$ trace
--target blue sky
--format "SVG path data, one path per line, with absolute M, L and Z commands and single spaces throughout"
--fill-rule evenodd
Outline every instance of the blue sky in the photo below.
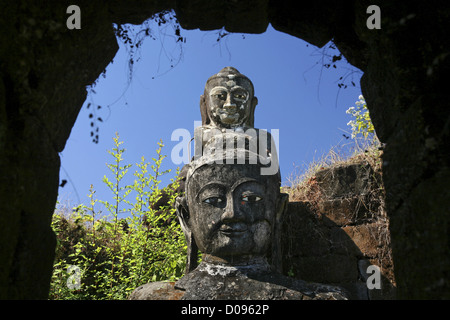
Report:
M 152 23 L 152 34 L 156 40 L 148 38 L 140 48 L 139 61 L 134 63 L 133 76 L 129 82 L 128 53 L 126 47 L 119 42 L 120 48 L 113 62 L 107 68 L 105 77 L 100 76 L 84 104 L 64 149 L 60 154 L 62 166 L 59 179 L 68 181 L 64 187 L 59 189 L 59 200 L 74 205 L 80 202 L 87 203 L 90 183 L 94 185 L 97 198 L 110 201 L 111 195 L 102 181 L 104 175 L 111 176 L 105 162 L 113 161 L 107 150 L 113 147 L 113 136 L 118 132 L 125 148 L 124 163 L 136 164 L 143 155 L 148 161 L 156 155 L 157 143 L 161 138 L 164 144 L 163 153 L 168 156 L 163 163 L 163 169 L 174 169 L 162 181 L 161 186 L 167 185 L 177 166 L 171 160 L 171 149 L 180 142 L 171 140 L 172 132 L 178 128 L 186 128 L 193 135 L 194 121 L 200 121 L 199 100 L 207 79 L 225 66 L 233 66 L 253 81 L 258 102 L 255 113 L 255 127 L 268 130 L 279 129 L 279 157 L 283 184 L 288 183 L 288 177 L 294 172 L 302 172 L 311 161 L 319 158 L 335 145 L 347 143 L 341 134 L 351 131 L 347 125 L 351 118 L 345 111 L 356 102 L 361 93 L 359 83 L 362 73 L 342 59 L 336 63 L 336 67 L 324 68 L 323 64 L 331 63 L 331 56 L 339 54 L 337 50 L 316 47 L 292 36 L 274 30 L 270 25 L 264 34 L 230 34 L 217 41 L 220 31 L 181 30 L 181 35 L 186 39 L 186 43 L 176 42 L 172 25 L 168 24 L 159 29 Z M 99 143 L 92 143 L 89 115 L 98 104 L 103 107 L 96 110 L 95 117 L 101 117 L 103 121 L 95 123 L 99 130 Z M 348 88 L 339 88 L 340 76 Z M 128 174 L 131 180 L 135 165 Z

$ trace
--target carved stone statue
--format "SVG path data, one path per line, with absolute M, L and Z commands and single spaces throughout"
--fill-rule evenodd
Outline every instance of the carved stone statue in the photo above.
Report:
M 278 272 L 280 258 L 279 237 L 280 220 L 285 210 L 288 199 L 287 195 L 280 193 L 280 180 L 278 174 L 268 175 L 261 175 L 261 168 L 271 164 L 263 164 L 264 156 L 253 155 L 251 151 L 235 148 L 233 152 L 221 151 L 223 163 L 214 163 L 220 157 L 212 152 L 190 163 L 187 174 L 185 196 L 177 200 L 177 213 L 188 244 L 189 257 L 185 276 L 176 282 L 161 282 L 147 284 L 136 289 L 129 299 L 312 299 L 345 299 L 345 294 L 341 289 L 330 286 L 309 283 L 284 276 Z M 197 266 L 197 247 L 203 254 L 202 262 Z M 257 164 L 249 164 L 249 159 L 256 156 Z M 246 164 L 237 164 L 237 160 L 245 160 Z
M 242 261 L 264 258 L 270 248 L 273 261 L 280 261 L 279 257 L 278 242 L 271 242 L 272 238 L 277 239 L 275 227 L 279 225 L 276 221 L 280 219 L 288 198 L 286 194 L 280 194 L 281 179 L 278 173 L 269 175 L 260 174 L 263 168 L 271 166 L 272 159 L 266 153 L 256 154 L 247 148 L 231 147 L 233 149 L 217 148 L 217 144 L 207 144 L 211 149 L 206 151 L 204 156 L 191 162 L 187 173 L 184 197 L 177 199 L 177 213 L 188 243 L 188 247 L 192 247 L 192 252 L 188 257 L 187 272 L 193 270 L 196 266 L 196 247 L 209 259 L 224 261 L 233 264 L 238 264 Z M 237 140 L 246 136 L 242 133 L 233 133 Z M 272 243 L 273 247 L 269 248 Z
M 150 283 L 137 288 L 129 299 L 346 299 L 346 294 L 342 289 L 330 286 L 310 283 L 285 276 L 280 273 L 281 267 L 280 233 L 281 219 L 287 206 L 288 196 L 279 192 L 281 183 L 276 152 L 271 149 L 251 148 L 252 142 L 260 139 L 240 130 L 228 130 L 233 128 L 253 126 L 253 112 L 256 105 L 253 86 L 248 78 L 238 73 L 236 69 L 228 67 L 209 79 L 201 103 L 203 128 L 226 128 L 226 132 L 218 131 L 202 143 L 204 149 L 187 166 L 184 196 L 178 198 L 176 204 L 177 214 L 187 242 L 188 256 L 185 276 L 176 282 L 164 282 Z M 275 164 L 276 170 L 268 173 L 263 170 Z M 198 257 L 198 250 L 203 254 L 201 263 L 197 265 Z
M 272 162 L 273 167 L 265 170 L 267 172 L 275 173 L 274 167 L 278 167 L 278 163 L 277 152 L 273 138 L 271 134 L 265 130 L 254 128 L 254 115 L 256 106 L 258 102 L 255 92 L 253 84 L 249 78 L 241 73 L 236 69 L 232 67 L 225 67 L 208 79 L 205 86 L 203 94 L 200 99 L 200 111 L 202 119 L 202 125 L 194 129 L 195 147 L 195 158 L 203 156 L 205 150 L 213 150 L 214 148 L 221 147 L 232 139 L 238 139 L 237 147 L 245 148 L 239 142 L 246 143 L 245 147 L 250 150 L 257 154 L 261 154 L 265 153 L 274 160 Z M 235 133 L 245 133 L 236 138 Z M 216 144 L 212 148 L 211 144 Z
M 248 78 L 233 67 L 225 67 L 216 74 L 210 77 L 206 83 L 204 93 L 201 97 L 200 102 L 200 109 L 202 120 L 202 126 L 211 126 L 225 128 L 247 127 L 252 128 L 254 125 L 254 111 L 258 101 L 254 94 L 254 88 L 252 82 Z

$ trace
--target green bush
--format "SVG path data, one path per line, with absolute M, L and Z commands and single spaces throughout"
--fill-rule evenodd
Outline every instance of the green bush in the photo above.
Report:
M 91 184 L 89 196 L 90 201 L 89 205 L 79 205 L 69 213 L 57 209 L 53 217 L 52 226 L 57 236 L 56 254 L 50 292 L 50 299 L 126 299 L 134 288 L 151 281 L 175 280 L 181 277 L 185 269 L 186 257 L 186 246 L 184 236 L 178 223 L 173 205 L 178 195 L 176 191 L 179 185 L 177 175 L 169 186 L 159 189 L 160 177 L 171 170 L 161 171 L 161 163 L 165 157 L 161 153 L 163 142 L 158 142 L 157 159 L 153 158 L 153 163 L 147 163 L 143 156 L 137 166 L 133 185 L 125 185 L 123 179 L 132 165 L 122 165 L 124 150 L 117 134 L 114 139 L 114 148 L 109 152 L 114 159 L 113 163 L 107 165 L 113 176 L 111 180 L 105 176 L 102 181 L 111 189 L 112 197 L 110 201 L 96 199 L 94 190 Z M 105 215 L 97 208 L 100 204 L 106 211 Z M 164 196 L 165 201 L 159 201 Z

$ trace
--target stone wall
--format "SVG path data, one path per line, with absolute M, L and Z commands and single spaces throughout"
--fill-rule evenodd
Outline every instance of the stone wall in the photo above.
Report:
M 384 206 L 384 192 L 381 176 L 373 171 L 372 167 L 367 162 L 348 165 L 320 170 L 309 182 L 308 201 L 290 202 L 283 224 L 283 273 L 308 281 L 341 285 L 349 291 L 352 299 L 395 299 L 395 286 L 388 218 Z M 369 265 L 376 265 L 381 270 L 381 289 L 368 289 L 366 279 L 374 273 L 366 270 Z

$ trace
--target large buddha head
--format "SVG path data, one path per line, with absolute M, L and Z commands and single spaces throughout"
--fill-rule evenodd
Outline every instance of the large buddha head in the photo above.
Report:
M 200 107 L 202 119 L 202 125 L 210 125 L 223 128 L 250 127 L 254 127 L 254 111 L 258 101 L 254 94 L 254 88 L 252 83 L 249 78 L 242 74 L 236 69 L 232 67 L 225 67 L 216 74 L 210 77 L 207 81 L 204 92 L 200 100 Z
M 269 253 L 274 258 L 274 250 L 278 251 L 277 232 L 281 216 L 285 208 L 287 200 L 286 195 L 280 193 L 280 177 L 278 173 L 267 175 L 261 175 L 261 167 L 270 166 L 265 160 L 250 164 L 248 160 L 260 156 L 252 154 L 249 150 L 236 150 L 241 152 L 223 152 L 222 162 L 217 163 L 218 155 L 203 157 L 191 162 L 187 175 L 185 187 L 185 196 L 178 199 L 177 210 L 179 219 L 188 241 L 188 248 L 198 248 L 202 253 L 220 260 L 229 264 L 241 264 L 256 258 L 265 258 Z M 241 164 L 245 161 L 237 161 L 240 156 L 248 163 Z

